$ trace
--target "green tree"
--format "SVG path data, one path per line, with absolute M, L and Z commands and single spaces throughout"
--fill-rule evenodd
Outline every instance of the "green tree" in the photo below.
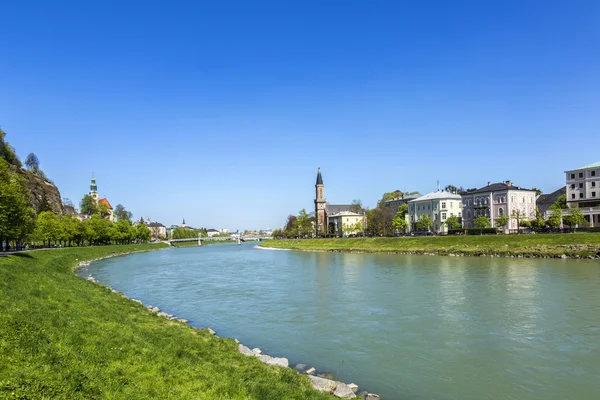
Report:
M 406 218 L 405 217 L 408 212 L 408 204 L 404 203 L 399 206 L 398 211 L 397 211 L 395 216 L 396 216 L 400 215 L 402 218 Z
M 392 225 L 394 229 L 403 233 L 405 233 L 408 224 L 407 223 L 405 217 L 406 212 L 404 212 L 399 209 L 394 218 L 392 221 Z
M 503 215 L 501 216 L 500 216 L 494 220 L 496 227 L 500 228 L 500 230 L 504 232 L 504 231 L 510 220 L 509 216 Z
M 457 230 L 462 228 L 462 224 L 460 218 L 457 216 L 451 216 L 449 217 L 448 217 L 444 223 L 445 223 L 448 228 L 448 230 Z
M 433 225 L 433 219 L 427 214 L 423 214 L 419 219 L 416 224 L 418 229 L 425 231 L 430 231 L 430 230 Z
M 56 243 L 59 238 L 61 232 L 61 228 L 58 217 L 53 212 L 49 211 L 43 211 L 37 216 L 36 223 L 36 227 L 34 233 L 34 237 L 37 241 L 41 241 L 44 245 L 49 247 L 52 243 Z
M 131 221 L 133 215 L 129 210 L 128 212 L 122 204 L 119 204 L 115 207 L 114 212 L 114 216 L 115 216 L 117 220 L 127 220 Z
M 0 245 L 4 242 L 16 241 L 24 239 L 27 235 L 33 231 L 34 225 L 34 212 L 30 205 L 30 194 L 26 187 L 24 180 L 20 175 L 15 172 L 11 172 L 8 164 L 4 159 L 0 159 Z
M 531 228 L 535 231 L 539 231 L 544 227 L 545 223 L 543 216 L 538 207 L 536 207 L 536 214 L 535 219 L 531 221 Z
M 561 225 L 562 219 L 562 209 L 552 206 L 551 208 L 551 212 L 550 216 L 546 222 L 546 225 L 551 228 L 557 228 Z
M 563 217 L 563 222 L 571 228 L 575 227 L 583 223 L 585 219 L 585 218 L 581 209 L 577 208 L 572 208 L 567 211 L 567 216 Z
M 350 212 L 361 214 L 363 211 L 362 203 L 360 199 L 355 199 L 350 206 L 349 209 Z
M 312 221 L 305 209 L 301 209 L 296 219 L 296 224 L 299 236 L 306 237 L 310 235 L 313 231 L 313 226 Z
M 97 203 L 94 199 L 93 197 L 88 194 L 87 193 L 82 199 L 80 203 L 80 212 L 83 214 L 90 216 L 99 212 Z
M 110 243 L 112 233 L 111 229 L 113 224 L 108 220 L 103 218 L 98 214 L 93 214 L 89 219 L 85 220 L 86 230 L 86 238 L 90 244 L 106 244 Z
M 109 218 L 110 214 L 110 210 L 107 204 L 103 203 L 99 203 L 98 205 L 97 203 L 97 208 L 98 212 L 102 218 Z
M 150 240 L 152 235 L 152 233 L 150 229 L 144 224 L 137 224 L 135 227 L 136 231 L 135 235 L 135 239 L 141 242 L 146 242 Z
M 552 208 L 567 209 L 568 207 L 566 201 L 566 194 L 564 194 L 560 196 L 551 207 Z
M 23 167 L 15 152 L 14 148 L 8 144 L 5 140 L 6 133 L 0 128 L 0 159 L 5 160 L 7 164 L 12 165 L 18 168 Z
M 131 243 L 135 238 L 136 231 L 133 227 L 131 221 L 128 219 L 120 219 L 113 225 L 115 230 L 114 239 L 115 240 L 122 244 Z
M 474 218 L 474 225 L 476 228 L 480 228 L 480 233 L 482 233 L 482 229 L 489 228 L 491 225 L 490 219 L 482 215 L 480 215 Z
M 25 165 L 27 169 L 33 172 L 39 170 L 39 160 L 37 156 L 33 153 L 30 153 L 27 157 L 25 161 Z

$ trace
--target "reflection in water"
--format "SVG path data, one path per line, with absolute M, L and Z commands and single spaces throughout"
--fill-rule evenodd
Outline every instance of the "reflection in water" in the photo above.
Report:
M 101 261 L 90 266 L 90 272 L 102 282 L 131 296 L 192 321 L 197 326 L 210 326 L 225 337 L 235 337 L 251 347 L 258 347 L 271 354 L 289 357 L 291 363 L 303 362 L 332 373 L 342 381 L 357 381 L 364 389 L 377 392 L 387 399 L 595 399 L 600 388 L 600 266 L 597 261 L 505 259 L 294 252 L 255 250 L 248 246 L 220 244 L 198 248 L 174 249 Z

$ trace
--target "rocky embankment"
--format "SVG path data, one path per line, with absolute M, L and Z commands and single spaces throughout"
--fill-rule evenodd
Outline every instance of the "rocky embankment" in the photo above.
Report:
M 359 386 L 353 383 L 348 384 L 334 380 L 332 374 L 326 373 L 318 373 L 314 367 L 309 367 L 304 364 L 297 364 L 292 368 L 300 374 L 306 374 L 314 388 L 320 391 L 329 393 L 340 398 L 360 398 L 368 400 L 376 400 L 381 398 L 378 395 L 364 391 L 359 393 Z M 289 359 L 282 357 L 275 357 L 265 354 L 258 348 L 251 349 L 234 339 L 238 346 L 238 351 L 245 356 L 254 357 L 266 364 L 284 368 L 290 368 Z M 150 312 L 155 314 L 168 320 L 173 320 L 188 324 L 188 320 L 173 315 L 162 311 L 158 307 L 150 305 L 144 305 L 141 300 L 131 298 L 119 292 L 112 288 L 108 287 L 113 293 L 118 294 L 123 298 L 131 300 L 145 306 Z M 102 285 L 97 279 L 90 275 L 85 279 L 95 284 Z M 86 261 L 78 263 L 78 268 L 84 268 L 89 266 L 92 261 Z M 194 328 L 197 329 L 205 329 L 211 334 L 216 336 L 216 332 L 210 328 Z M 98 259 L 108 258 L 111 256 Z
M 53 212 L 57 214 L 62 214 L 64 209 L 60 193 L 57 187 L 52 183 L 24 169 L 18 169 L 18 173 L 24 177 L 26 182 L 26 186 L 31 195 L 31 205 L 37 212 L 42 209 L 48 208 Z

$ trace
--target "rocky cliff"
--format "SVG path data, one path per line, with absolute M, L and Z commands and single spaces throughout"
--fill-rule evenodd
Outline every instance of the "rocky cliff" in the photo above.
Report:
M 64 208 L 58 188 L 52 183 L 35 175 L 29 171 L 19 168 L 18 173 L 22 175 L 25 179 L 27 187 L 31 194 L 31 203 L 36 213 L 46 210 L 50 210 L 56 213 L 63 213 Z

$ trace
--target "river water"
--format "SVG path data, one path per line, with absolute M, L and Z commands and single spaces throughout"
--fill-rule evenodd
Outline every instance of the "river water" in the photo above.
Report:
M 305 363 L 348 383 L 353 382 L 388 399 L 600 399 L 600 263 L 596 260 L 543 260 L 302 252 L 263 250 L 247 244 L 219 244 L 142 253 L 99 261 L 79 273 L 83 276 L 93 275 L 102 283 L 191 322 L 196 327 L 212 327 L 220 336 L 236 338 L 249 347 L 259 347 L 267 354 L 289 358 L 291 364 Z

